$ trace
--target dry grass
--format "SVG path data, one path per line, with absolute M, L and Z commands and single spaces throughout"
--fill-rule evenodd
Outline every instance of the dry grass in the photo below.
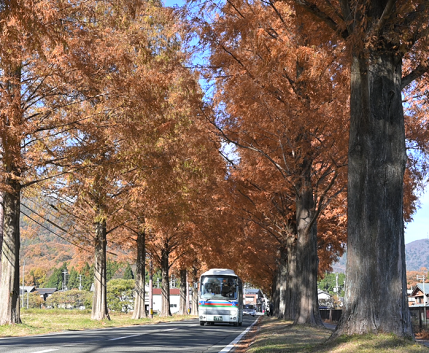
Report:
M 149 324 L 170 321 L 177 321 L 185 319 L 193 318 L 196 316 L 183 316 L 177 315 L 170 317 L 156 317 L 153 319 L 147 319 L 135 320 L 131 319 L 131 314 L 110 313 L 111 320 L 95 321 L 90 318 L 91 314 L 90 311 L 67 310 L 57 309 L 36 309 L 22 310 L 21 315 L 22 324 L 16 325 L 6 325 L 0 326 L 0 337 L 15 336 L 23 336 L 41 334 L 64 331 L 75 331 L 89 329 L 96 329 L 110 327 L 116 327 Z
M 393 335 L 375 335 L 355 336 L 347 337 L 343 336 L 332 342 L 326 342 L 331 335 L 332 331 L 322 328 L 318 328 L 307 326 L 293 326 L 291 322 L 275 319 L 277 318 L 263 317 L 260 323 L 260 327 L 254 334 L 246 349 L 241 348 L 238 352 L 257 353 L 320 353 L 416 353 L 429 353 L 429 348 L 425 347 L 418 343 L 407 340 L 401 339 Z

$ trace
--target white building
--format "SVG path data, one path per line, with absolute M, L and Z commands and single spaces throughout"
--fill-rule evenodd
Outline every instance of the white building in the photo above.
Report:
M 179 312 L 180 304 L 180 289 L 176 288 L 171 288 L 170 291 L 170 308 L 171 314 L 173 314 Z M 153 308 L 154 312 L 160 312 L 162 307 L 162 301 L 161 288 L 153 288 Z M 150 308 L 149 307 L 149 288 L 147 287 L 144 289 L 146 290 L 145 301 L 146 309 Z

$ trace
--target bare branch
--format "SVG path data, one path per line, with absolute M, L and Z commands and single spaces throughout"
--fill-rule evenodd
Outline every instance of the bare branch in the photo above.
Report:
M 421 64 L 415 69 L 407 75 L 402 78 L 401 85 L 401 90 L 402 90 L 411 83 L 415 80 L 419 78 L 424 74 L 429 71 L 429 63 L 424 63 L 426 64 Z

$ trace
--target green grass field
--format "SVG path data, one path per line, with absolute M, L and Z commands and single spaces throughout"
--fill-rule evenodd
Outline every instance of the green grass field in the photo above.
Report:
M 21 309 L 21 316 L 22 324 L 16 325 L 6 325 L 0 326 L 0 337 L 15 336 L 24 336 L 29 335 L 44 334 L 52 332 L 84 330 L 87 329 L 97 329 L 109 327 L 114 327 L 140 325 L 170 321 L 175 321 L 192 318 L 196 316 L 185 316 L 175 315 L 171 317 L 159 317 L 155 316 L 154 319 L 147 319 L 135 320 L 131 319 L 131 314 L 110 313 L 111 320 L 96 321 L 91 319 L 91 311 L 85 311 L 58 309 Z

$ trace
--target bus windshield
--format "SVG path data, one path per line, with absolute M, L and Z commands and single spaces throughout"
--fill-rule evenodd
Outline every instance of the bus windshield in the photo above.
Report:
M 206 299 L 217 299 L 221 300 L 224 299 L 229 300 L 238 298 L 238 282 L 236 277 L 226 276 L 214 276 L 203 276 L 201 279 L 201 298 Z

